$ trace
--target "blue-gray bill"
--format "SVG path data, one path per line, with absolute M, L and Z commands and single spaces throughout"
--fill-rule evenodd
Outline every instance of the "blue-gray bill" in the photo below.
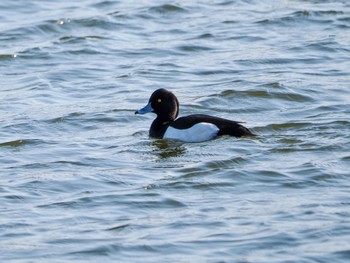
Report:
M 136 111 L 135 110 L 135 114 L 145 114 L 151 112 L 153 112 L 153 107 L 152 109 L 151 103 L 148 103 L 146 106 L 141 109 L 140 109 Z

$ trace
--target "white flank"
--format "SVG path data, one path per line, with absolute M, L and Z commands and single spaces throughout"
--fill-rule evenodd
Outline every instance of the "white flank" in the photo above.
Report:
M 168 128 L 165 133 L 163 138 L 166 139 L 173 139 L 182 141 L 187 142 L 200 142 L 212 139 L 214 137 L 217 135 L 219 130 L 218 127 L 213 124 L 202 122 L 204 123 L 199 123 L 195 125 L 188 129 L 176 129 L 172 127 L 168 127 Z

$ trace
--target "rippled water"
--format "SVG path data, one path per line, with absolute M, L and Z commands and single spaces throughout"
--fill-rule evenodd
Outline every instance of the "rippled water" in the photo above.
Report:
M 350 259 L 350 30 L 350 1 L 297 0 L 261 1 L 254 0 L 184 1 L 52 1 L 2 0 L 0 7 L 0 262 L 95 262 L 100 260 L 116 262 L 346 262 Z M 241 138 L 223 137 L 203 143 L 184 143 L 148 139 L 148 130 L 154 115 L 135 116 L 133 111 L 145 105 L 151 93 L 162 86 L 177 94 L 181 104 L 181 114 L 204 113 L 244 122 L 257 134 L 257 138 Z

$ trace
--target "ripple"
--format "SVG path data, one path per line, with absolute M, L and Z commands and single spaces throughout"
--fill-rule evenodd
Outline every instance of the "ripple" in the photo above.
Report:
M 132 227 L 130 224 L 120 224 L 122 225 L 117 225 L 110 228 L 106 229 L 106 231 L 119 231 Z
M 17 57 L 17 54 L 0 54 L 0 60 L 6 60 L 13 59 Z
M 12 141 L 0 143 L 0 147 L 17 147 L 25 145 L 29 143 L 31 143 L 25 140 L 15 140 L 13 141 Z
M 298 17 L 298 16 L 302 17 L 319 16 L 324 16 L 322 15 L 328 16 L 328 15 L 332 16 L 343 15 L 344 13 L 343 11 L 331 10 L 325 10 L 313 11 L 303 10 L 301 11 L 297 11 L 292 14 L 293 15 Z
M 192 39 L 211 39 L 215 37 L 213 34 L 209 33 L 206 33 L 202 34 L 198 36 L 197 36 L 194 38 Z
M 18 140 L 17 140 L 5 142 L 0 143 L 0 147 L 19 147 L 29 145 L 38 145 L 43 143 L 47 143 L 48 142 L 43 140 L 37 139 L 20 139 Z
M 299 93 L 287 91 L 278 91 L 262 89 L 252 89 L 250 90 L 244 90 L 240 91 L 234 90 L 225 90 L 217 94 L 211 95 L 208 97 L 220 98 L 224 98 L 229 100 L 232 99 L 232 100 L 244 98 L 251 99 L 260 99 L 266 101 L 266 99 L 273 101 L 277 101 L 300 102 L 311 102 L 315 100 L 312 96 L 304 95 Z M 284 87 L 279 84 L 274 83 L 274 84 L 269 83 L 262 86 L 269 87 L 273 87 L 274 89 Z M 211 99 L 207 99 L 207 101 L 209 100 Z
M 60 32 L 60 28 L 56 21 L 52 20 L 48 20 L 41 22 L 34 25 L 31 25 L 19 26 L 2 32 L 8 37 L 12 37 L 12 41 L 16 41 L 27 40 L 35 38 L 48 36 L 52 36 Z
M 114 8 L 115 6 L 116 8 L 117 3 L 114 1 L 107 0 L 103 1 L 100 1 L 96 3 L 91 4 L 91 6 L 97 9 L 110 10 Z
M 257 132 L 270 131 L 276 131 L 291 130 L 310 127 L 312 126 L 312 123 L 308 122 L 288 122 L 288 123 L 270 124 L 266 126 L 262 127 L 255 127 L 255 130 L 259 131 Z
M 73 36 L 63 36 L 59 38 L 59 41 L 67 43 L 79 43 L 80 41 L 89 40 L 101 40 L 106 39 L 106 38 L 102 36 L 88 35 L 86 36 L 81 36 L 77 37 Z
M 187 10 L 177 5 L 169 4 L 163 4 L 165 5 L 154 6 L 156 7 L 152 7 L 148 10 L 151 12 L 157 13 L 165 15 L 175 13 L 183 13 Z
M 182 45 L 177 47 L 177 48 L 179 51 L 188 52 L 195 52 L 208 51 L 212 50 L 212 48 L 204 46 L 194 45 Z
M 309 24 L 307 23 L 316 24 L 330 24 L 334 21 L 328 18 L 330 17 L 339 15 L 343 15 L 341 11 L 335 11 L 331 10 L 327 11 L 319 11 L 299 10 L 301 11 L 296 11 L 287 15 L 284 15 L 279 17 L 267 19 L 263 19 L 256 22 L 256 23 L 264 25 L 274 25 L 286 27 L 291 25 L 292 24 L 296 23 L 300 23 Z
M 88 18 L 74 19 L 70 20 L 70 22 L 71 26 L 80 28 L 92 28 L 97 29 L 95 28 L 101 29 L 112 30 L 116 28 L 121 24 L 109 20 L 108 17 L 90 17 Z

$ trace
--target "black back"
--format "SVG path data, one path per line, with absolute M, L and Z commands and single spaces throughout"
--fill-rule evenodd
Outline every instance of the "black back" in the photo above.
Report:
M 178 118 L 178 119 L 170 124 L 170 126 L 179 129 L 186 129 L 191 127 L 196 124 L 204 122 L 209 123 L 216 125 L 219 129 L 218 135 L 229 135 L 237 137 L 245 136 L 249 136 L 253 135 L 250 130 L 245 127 L 238 122 L 221 118 L 208 115 L 197 114 L 187 116 Z

